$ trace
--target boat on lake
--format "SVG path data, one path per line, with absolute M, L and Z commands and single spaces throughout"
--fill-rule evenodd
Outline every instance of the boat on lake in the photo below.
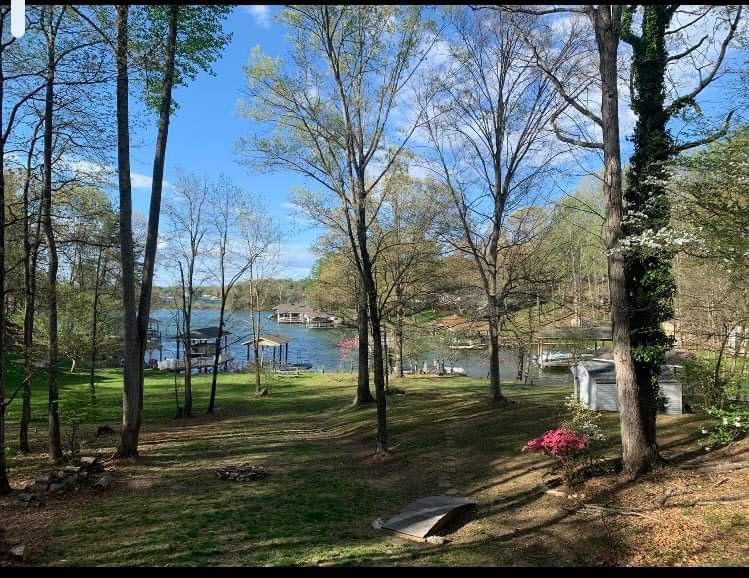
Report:
M 588 359 L 592 357 L 592 354 L 586 353 L 578 354 L 574 354 L 570 352 L 554 351 L 546 351 L 539 357 L 537 357 L 536 361 L 539 367 L 543 368 L 550 367 L 572 367 L 579 359 Z

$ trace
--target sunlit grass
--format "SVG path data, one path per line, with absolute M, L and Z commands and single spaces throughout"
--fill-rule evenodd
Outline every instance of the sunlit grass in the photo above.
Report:
M 412 499 L 441 492 L 437 481 L 449 456 L 459 464 L 451 480 L 460 493 L 477 497 L 508 493 L 497 520 L 529 503 L 528 493 L 547 466 L 537 456 L 520 455 L 519 448 L 528 440 L 556 423 L 568 387 L 505 385 L 511 404 L 503 407 L 487 401 L 487 382 L 472 378 L 397 379 L 393 382 L 407 393 L 388 397 L 388 418 L 392 456 L 383 464 L 371 459 L 375 438 L 375 408 L 352 408 L 356 376 L 344 374 L 314 374 L 277 381 L 270 396 L 257 397 L 248 374 L 220 374 L 215 416 L 205 416 L 211 376 L 194 375 L 194 419 L 175 419 L 174 375 L 147 371 L 140 461 L 118 464 L 113 490 L 89 498 L 57 520 L 39 563 L 74 565 L 147 565 L 438 564 L 511 564 L 513 555 L 491 540 L 445 550 L 406 542 L 370 528 L 374 518 L 390 516 Z M 119 370 L 97 371 L 96 419 L 84 427 L 84 453 L 99 450 L 106 454 L 113 448 L 116 437 L 94 438 L 97 425 L 110 424 L 116 431 L 120 418 L 122 378 Z M 13 475 L 29 479 L 45 468 L 46 380 L 40 375 L 34 383 L 33 457 L 13 457 Z M 258 463 L 270 470 L 268 479 L 239 484 L 216 479 L 215 469 L 223 464 Z M 62 405 L 73 390 L 88 391 L 86 374 L 60 374 Z M 663 435 L 683 435 L 684 427 L 697 428 L 691 419 L 666 418 Z M 616 414 L 607 414 L 603 420 L 613 448 L 619 440 Z M 9 438 L 13 446 L 20 404 L 15 401 L 10 413 Z M 455 455 L 446 456 L 444 441 L 447 428 L 455 441 Z M 525 559 L 534 563 L 544 563 L 542 554 L 528 552 Z M 11 381 L 21 376 L 17 369 L 8 373 Z M 487 521 L 471 524 L 484 532 Z

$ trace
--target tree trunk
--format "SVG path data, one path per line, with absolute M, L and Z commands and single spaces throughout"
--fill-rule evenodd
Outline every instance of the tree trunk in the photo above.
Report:
M 251 289 L 251 315 L 254 344 L 253 344 L 255 359 L 255 374 L 256 394 L 262 394 L 261 379 L 261 363 L 259 339 L 260 339 L 260 322 L 259 299 L 259 295 L 256 288 Z M 252 279 L 252 271 L 250 275 Z M 255 305 L 252 305 L 253 301 Z
M 381 326 L 376 295 L 376 290 L 373 283 L 368 283 L 369 288 L 368 292 L 370 307 L 370 314 L 373 345 L 373 362 L 375 389 L 375 395 L 377 410 L 377 434 L 376 453 L 388 453 L 388 437 L 386 417 L 386 394 L 384 378 L 383 353 L 383 348 Z
M 601 112 L 604 148 L 604 192 L 606 208 L 606 235 L 608 254 L 608 270 L 614 357 L 620 418 L 624 472 L 632 478 L 648 469 L 652 460 L 652 450 L 646 441 L 639 401 L 639 393 L 630 346 L 629 307 L 624 267 L 624 257 L 620 251 L 619 242 L 622 232 L 622 179 L 620 159 L 617 76 L 618 26 L 618 16 L 620 8 L 602 5 L 595 9 L 593 21 L 598 45 L 602 86 L 602 101 Z
M 403 320 L 404 312 L 402 291 L 399 286 L 396 290 L 396 320 L 395 331 L 397 354 L 397 373 L 398 377 L 404 377 L 403 364 Z
M 356 228 L 361 274 L 368 301 L 369 314 L 373 344 L 373 362 L 377 416 L 377 430 L 376 453 L 385 455 L 388 451 L 388 437 L 386 415 L 386 394 L 384 376 L 383 339 L 382 341 L 381 323 L 377 293 L 372 264 L 368 250 L 366 225 L 365 200 L 360 194 L 358 201 L 358 212 L 356 222 Z M 360 191 L 364 191 L 364 174 L 358 174 Z M 363 364 L 360 358 L 359 363 Z
M 192 375 L 192 369 L 191 358 L 192 356 L 190 344 L 190 328 L 191 324 L 189 320 L 189 312 L 186 316 L 186 336 L 184 341 L 185 351 L 185 367 L 184 390 L 184 398 L 183 417 L 192 417 L 192 383 L 191 379 Z
M 517 350 L 518 361 L 517 362 L 517 381 L 523 381 L 524 365 L 524 350 L 522 342 L 519 342 Z
M 135 293 L 134 258 L 132 230 L 132 197 L 131 193 L 128 94 L 128 5 L 117 5 L 117 34 L 116 59 L 117 72 L 116 99 L 118 175 L 120 214 L 119 230 L 122 274 L 123 312 L 124 335 L 123 406 L 122 426 L 119 443 L 115 456 L 120 459 L 138 457 L 138 441 L 142 420 L 141 379 L 143 362 L 138 334 Z
M 387 329 L 388 328 L 384 327 L 382 332 L 383 338 L 383 349 L 384 369 L 384 373 L 385 387 L 386 393 L 389 393 L 389 370 L 390 366 L 389 359 L 388 343 L 387 334 Z
M 19 447 L 22 453 L 29 453 L 28 431 L 31 420 L 31 414 L 32 382 L 34 373 L 32 365 L 33 335 L 36 300 L 36 268 L 40 241 L 41 219 L 41 205 L 37 215 L 35 233 L 31 235 L 29 198 L 33 158 L 33 154 L 40 125 L 37 123 L 28 154 L 23 194 L 24 226 L 24 353 L 24 373 L 22 391 L 22 402 L 21 417 L 19 427 Z
M 212 377 L 209 404 L 207 409 L 207 413 L 212 414 L 214 410 L 216 392 L 219 361 L 221 349 L 221 341 L 223 334 L 223 327 L 225 308 L 227 297 L 223 285 L 223 278 L 222 280 L 222 294 L 219 317 L 218 332 L 213 363 L 213 373 Z
M 52 198 L 53 115 L 55 71 L 55 31 L 52 24 L 52 13 L 50 8 L 49 15 L 48 58 L 47 63 L 45 95 L 44 126 L 43 177 L 42 194 L 44 229 L 48 255 L 48 351 L 48 418 L 49 458 L 53 463 L 62 460 L 59 412 L 59 396 L 57 379 L 58 361 L 57 308 L 57 285 L 58 259 L 51 214 Z
M 366 292 L 364 288 L 364 283 L 360 279 L 360 286 L 358 292 L 358 314 L 357 318 L 358 324 L 358 375 L 356 396 L 354 402 L 355 405 L 361 405 L 375 401 L 369 386 L 369 343 L 368 339 L 369 331 L 369 318 Z
M 181 260 L 179 265 L 181 282 L 183 323 L 184 328 L 183 337 L 183 341 L 185 354 L 184 399 L 184 417 L 192 417 L 192 384 L 191 380 L 192 374 L 191 321 L 193 294 L 194 290 L 193 285 L 195 250 L 193 246 L 188 267 L 188 276 L 186 281 L 185 279 Z
M 166 149 L 172 104 L 172 92 L 175 73 L 175 60 L 179 5 L 173 4 L 169 6 L 166 57 L 162 87 L 156 143 L 153 166 L 151 193 L 140 297 L 137 320 L 137 337 L 139 345 L 138 383 L 140 388 L 139 399 L 139 427 L 142 420 L 144 389 L 144 360 L 150 311 L 153 280 L 157 246 Z M 191 408 L 185 408 L 187 415 L 190 415 Z
M 97 261 L 96 273 L 94 289 L 94 298 L 92 320 L 91 345 L 91 363 L 89 379 L 89 383 L 92 401 L 96 395 L 95 380 L 95 374 L 97 350 L 98 317 L 99 301 L 102 272 L 102 267 L 103 247 L 100 246 Z M 106 271 L 106 262 L 103 268 Z
M 504 401 L 505 399 L 502 393 L 501 386 L 501 382 L 499 356 L 499 317 L 497 313 L 496 296 L 492 295 L 488 295 L 489 321 L 489 377 L 490 381 L 489 386 L 489 396 L 492 401 Z
M 256 390 L 256 394 L 261 394 L 261 361 L 259 355 L 259 347 L 257 337 L 255 339 L 254 351 L 255 357 L 255 372 Z

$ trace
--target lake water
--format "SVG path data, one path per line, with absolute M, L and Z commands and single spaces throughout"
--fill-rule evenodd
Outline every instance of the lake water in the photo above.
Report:
M 289 338 L 289 363 L 305 362 L 312 364 L 314 370 L 323 369 L 327 372 L 349 371 L 351 367 L 350 361 L 342 361 L 337 344 L 342 338 L 356 336 L 356 329 L 349 328 L 308 329 L 302 324 L 279 324 L 269 318 L 270 312 L 262 312 L 261 317 L 261 333 L 283 335 Z M 439 337 L 426 337 L 420 339 L 419 353 L 412 355 L 412 361 L 422 368 L 425 361 L 430 368 L 438 358 L 447 358 L 457 367 L 462 367 L 469 376 L 486 378 L 488 371 L 487 350 L 450 350 L 446 348 L 444 340 Z M 250 312 L 241 310 L 228 313 L 225 318 L 225 328 L 232 334 L 228 338 L 230 355 L 237 361 L 247 360 L 247 347 L 240 344 L 251 338 Z M 171 309 L 158 309 L 151 312 L 151 317 L 160 321 L 162 334 L 164 359 L 176 357 L 176 341 L 171 338 L 176 334 L 175 311 Z M 531 364 L 531 377 L 535 383 L 556 384 L 568 384 L 573 380 L 569 369 L 559 368 L 541 370 L 536 365 Z M 513 380 L 517 373 L 517 353 L 511 350 L 500 350 L 500 371 L 502 380 Z M 198 309 L 193 311 L 192 325 L 194 329 L 218 325 L 219 310 L 215 309 Z M 404 360 L 404 368 L 409 368 L 409 363 Z M 158 351 L 154 356 L 158 359 Z

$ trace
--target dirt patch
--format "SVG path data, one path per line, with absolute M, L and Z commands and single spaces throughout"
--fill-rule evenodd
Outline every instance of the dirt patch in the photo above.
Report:
M 590 479 L 575 491 L 586 496 L 585 500 L 574 500 L 572 504 L 565 504 L 572 516 L 584 519 L 600 528 L 602 540 L 599 549 L 591 551 L 597 564 L 612 565 L 747 565 L 749 558 L 749 468 L 725 472 L 690 470 L 676 465 L 657 469 L 633 485 L 615 476 Z M 724 464 L 746 453 L 748 441 L 698 459 L 701 464 Z M 594 508 L 586 508 L 584 504 L 595 504 Z M 565 502 L 564 498 L 557 498 L 557 502 Z

